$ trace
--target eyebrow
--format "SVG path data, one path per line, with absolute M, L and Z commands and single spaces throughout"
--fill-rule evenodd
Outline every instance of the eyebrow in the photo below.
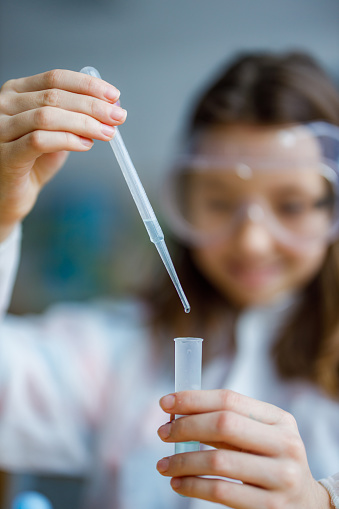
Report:
M 327 194 L 328 190 L 324 189 L 319 190 L 319 192 L 314 192 L 314 190 L 306 188 L 301 185 L 293 185 L 290 184 L 286 185 L 280 185 L 275 188 L 270 189 L 270 192 L 281 195 L 294 195 L 299 194 L 297 195 L 303 194 L 301 195 L 308 194 L 313 194 L 315 195 L 320 194 L 322 195 Z

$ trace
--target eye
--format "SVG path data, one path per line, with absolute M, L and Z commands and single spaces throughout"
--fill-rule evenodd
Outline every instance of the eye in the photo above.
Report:
M 305 212 L 309 208 L 306 203 L 305 203 L 301 201 L 287 201 L 289 202 L 285 202 L 278 205 L 278 212 L 285 215 L 299 215 Z
M 314 203 L 314 207 L 317 209 L 325 208 L 329 208 L 333 207 L 335 203 L 335 199 L 334 196 L 330 195 L 328 196 L 326 196 L 318 200 Z
M 334 203 L 334 198 L 330 196 L 326 196 L 317 200 L 305 199 L 292 199 L 284 201 L 277 205 L 277 209 L 278 213 L 288 216 L 295 216 L 299 215 L 313 212 L 317 210 L 322 209 L 330 208 Z

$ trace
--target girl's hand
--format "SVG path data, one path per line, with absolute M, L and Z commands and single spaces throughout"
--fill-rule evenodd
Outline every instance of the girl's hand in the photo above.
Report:
M 100 79 L 76 72 L 65 70 L 55 70 L 29 77 L 10 80 L 3 85 L 0 92 L 0 241 L 5 238 L 17 222 L 21 221 L 32 208 L 40 190 L 62 166 L 66 159 L 68 151 L 88 151 L 93 143 L 92 139 L 109 140 L 114 136 L 114 126 L 123 123 L 126 117 L 126 111 L 114 104 L 119 99 L 119 92 L 116 88 Z
M 255 400 L 227 390 L 215 390 L 211 391 L 185 391 L 163 397 L 160 401 L 161 408 L 169 414 L 186 415 L 161 426 L 158 431 L 160 438 L 165 442 L 199 441 L 216 449 L 175 455 L 158 461 L 157 468 L 162 475 L 172 477 L 171 485 L 174 490 L 182 495 L 203 499 L 239 509 L 330 509 L 331 505 L 328 493 L 312 476 L 308 466 L 305 450 L 295 421 L 292 415 L 272 405 Z M 241 484 L 221 479 L 199 477 L 209 475 L 243 481 Z

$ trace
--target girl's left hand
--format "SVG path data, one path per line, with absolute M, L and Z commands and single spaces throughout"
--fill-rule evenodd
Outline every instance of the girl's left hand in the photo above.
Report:
M 183 495 L 202 499 L 226 505 L 236 509 L 331 509 L 331 504 L 326 489 L 313 478 L 308 465 L 305 449 L 298 431 L 297 425 L 292 415 L 275 406 L 255 400 L 227 390 L 213 390 L 211 391 L 184 391 L 163 397 L 160 401 L 161 408 L 169 414 L 186 415 L 160 427 L 158 433 L 163 442 L 176 442 L 199 441 L 216 449 L 172 455 L 157 462 L 157 469 L 162 475 L 172 477 L 171 486 L 177 492 Z M 218 479 L 199 477 L 205 475 L 218 476 Z M 241 483 L 232 482 L 220 477 L 243 481 Z

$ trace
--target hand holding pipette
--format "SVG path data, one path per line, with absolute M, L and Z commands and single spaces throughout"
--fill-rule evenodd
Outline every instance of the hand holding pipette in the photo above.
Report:
M 27 216 L 34 206 L 39 194 L 45 185 L 55 176 L 65 163 L 68 153 L 72 151 L 83 152 L 90 150 L 94 139 L 108 141 L 114 135 L 114 126 L 123 124 L 126 114 L 123 109 L 114 104 L 119 99 L 119 91 L 109 83 L 69 70 L 54 69 L 37 75 L 10 80 L 2 85 L 0 92 L 0 220 L 0 241 L 5 240 L 17 225 Z
M 164 235 L 151 205 L 141 182 L 117 127 L 116 130 L 115 136 L 109 142 L 116 157 L 144 224 L 151 240 L 155 245 L 162 260 L 170 276 L 184 307 L 186 313 L 190 312 L 190 306 L 184 293 L 169 253 L 164 239 Z M 80 72 L 85 73 L 98 78 L 102 78 L 95 68 L 86 66 Z

